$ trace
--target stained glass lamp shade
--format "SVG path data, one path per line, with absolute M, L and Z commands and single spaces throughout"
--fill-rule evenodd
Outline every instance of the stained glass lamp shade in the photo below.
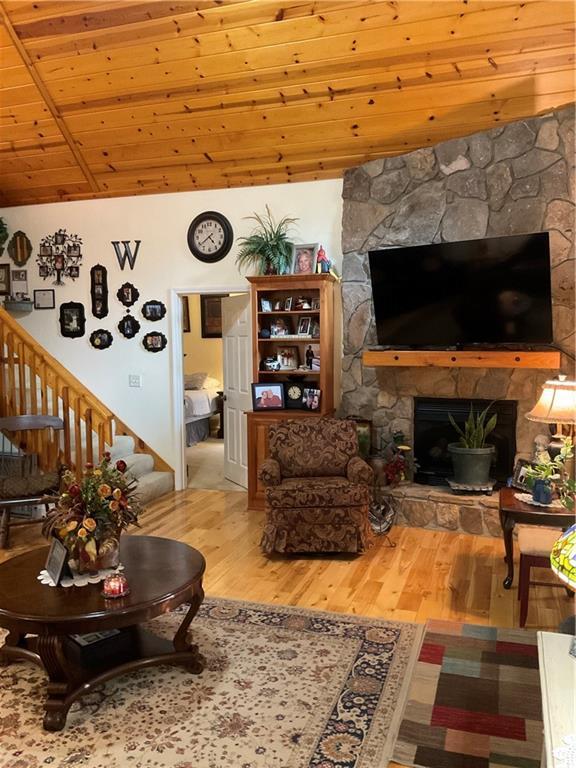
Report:
M 565 531 L 556 542 L 553 547 L 550 559 L 552 569 L 557 576 L 574 591 L 576 591 L 576 523 Z

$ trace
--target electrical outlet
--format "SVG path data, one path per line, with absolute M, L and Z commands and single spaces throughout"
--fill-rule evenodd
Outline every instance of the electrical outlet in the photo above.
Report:
M 142 376 L 138 374 L 129 374 L 128 378 L 129 382 L 129 387 L 137 388 L 141 388 L 142 384 Z

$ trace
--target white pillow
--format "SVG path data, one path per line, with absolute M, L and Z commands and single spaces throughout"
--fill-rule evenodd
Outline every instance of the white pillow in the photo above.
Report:
M 207 378 L 207 372 L 199 372 L 191 374 L 184 374 L 184 390 L 196 390 L 204 388 L 204 385 Z
M 213 377 L 207 376 L 202 388 L 209 390 L 221 390 L 222 388 L 221 382 L 217 379 Z

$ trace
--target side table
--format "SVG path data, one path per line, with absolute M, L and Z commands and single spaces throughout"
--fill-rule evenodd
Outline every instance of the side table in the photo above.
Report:
M 501 488 L 499 499 L 499 512 L 505 547 L 505 561 L 507 565 L 507 575 L 503 583 L 504 589 L 510 589 L 512 585 L 514 576 L 513 543 L 513 531 L 516 523 L 551 527 L 566 528 L 573 524 L 574 520 L 573 514 L 564 509 L 549 508 L 530 505 L 518 500 L 514 495 L 520 492 L 513 488 Z

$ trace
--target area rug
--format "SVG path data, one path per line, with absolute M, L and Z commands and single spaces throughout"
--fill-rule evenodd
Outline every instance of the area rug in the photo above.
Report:
M 197 677 L 177 667 L 161 666 L 144 670 L 113 680 L 71 708 L 65 730 L 52 734 L 41 729 L 46 676 L 35 665 L 19 662 L 0 669 L 0 767 L 5 768 L 31 768 L 77 766 L 84 768 L 281 768 L 387 768 L 412 670 L 424 630 L 416 625 L 298 609 L 207 598 L 192 626 L 192 635 L 206 659 L 206 669 Z M 182 617 L 176 612 L 150 622 L 148 627 L 162 636 L 172 637 Z
M 539 768 L 542 749 L 543 730 L 536 633 L 518 629 L 501 629 L 438 621 L 429 621 L 426 630 L 394 752 L 394 760 L 404 765 L 428 768 Z

